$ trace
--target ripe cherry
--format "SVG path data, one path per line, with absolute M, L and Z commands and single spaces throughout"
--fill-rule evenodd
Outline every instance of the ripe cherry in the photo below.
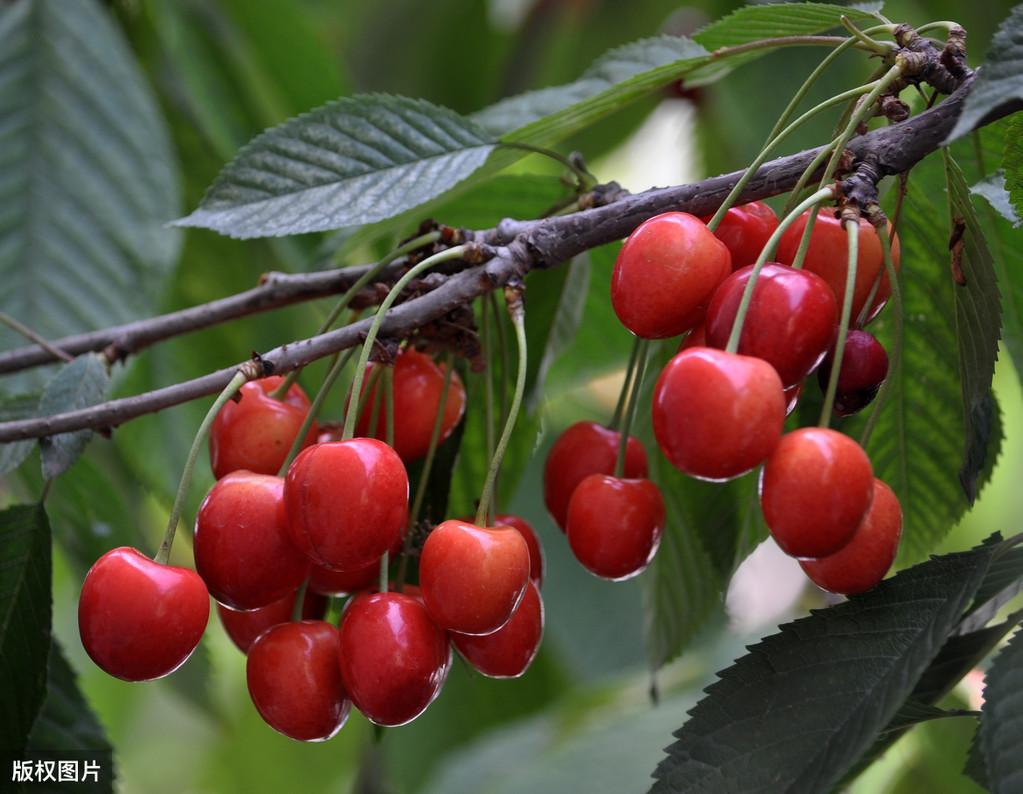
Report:
M 335 735 L 347 720 L 351 707 L 341 679 L 339 653 L 340 645 L 337 628 L 323 621 L 303 621 L 278 624 L 260 635 L 249 649 L 246 669 L 248 688 L 253 704 L 270 727 L 290 738 L 302 741 L 324 741 Z
M 575 490 L 569 505 L 567 536 L 572 551 L 583 566 L 597 576 L 615 581 L 631 578 L 644 570 L 652 559 L 660 543 L 665 519 L 665 507 L 659 490 L 653 482 L 645 479 L 624 479 L 595 473 L 583 480 Z
M 264 607 L 255 610 L 239 611 L 217 604 L 217 611 L 224 629 L 232 641 L 243 653 L 247 653 L 253 642 L 266 630 L 281 623 L 290 622 L 296 593 L 291 593 Z M 318 620 L 323 618 L 326 612 L 328 602 L 326 597 L 307 588 L 303 601 L 302 618 L 306 620 Z
M 865 331 L 853 330 L 847 334 L 834 404 L 834 413 L 840 416 L 848 416 L 856 413 L 872 402 L 887 375 L 889 362 L 885 349 L 873 335 Z M 834 351 L 831 350 L 817 373 L 822 392 L 827 387 Z
M 344 571 L 353 571 L 370 565 L 400 541 L 407 518 L 408 498 L 408 478 L 402 461 L 390 446 L 374 439 L 357 438 L 346 441 L 318 444 L 303 451 L 292 464 L 285 479 L 284 497 L 291 541 L 318 564 Z
M 577 422 L 566 429 L 553 444 L 546 459 L 544 471 L 544 498 L 547 509 L 559 527 L 564 530 L 566 526 L 568 505 L 575 487 L 589 474 L 613 474 L 620 443 L 620 433 L 593 422 Z M 643 478 L 647 476 L 647 457 L 641 442 L 630 436 L 626 448 L 624 474 L 625 478 Z
M 768 262 L 763 268 L 755 284 L 739 342 L 738 353 L 763 359 L 774 366 L 786 388 L 796 385 L 818 365 L 835 339 L 838 316 L 834 294 L 826 282 L 814 273 Z M 709 308 L 705 327 L 707 346 L 722 349 L 726 346 L 752 267 L 747 267 L 737 271 L 724 281 L 715 293 Z
M 739 476 L 765 460 L 774 449 L 781 435 L 787 405 L 776 369 L 763 360 L 704 347 L 690 349 L 678 354 L 668 362 L 655 385 L 652 414 L 654 432 L 661 450 L 672 464 L 682 472 L 703 479 L 720 481 Z
M 777 214 L 766 204 L 760 201 L 754 201 L 749 203 L 731 207 L 727 212 L 714 232 L 715 236 L 723 242 L 730 252 L 732 267 L 735 270 L 754 264 L 768 240 L 779 224 Z M 703 222 L 708 222 L 712 216 L 707 216 Z
M 836 431 L 823 428 L 803 428 L 784 435 L 761 472 L 760 497 L 764 517 L 772 536 L 784 552 L 794 557 L 817 558 L 834 554 L 852 539 L 871 502 L 874 479 L 870 462 L 865 452 L 854 440 Z
M 825 590 L 846 595 L 861 593 L 872 588 L 882 580 L 894 561 L 902 528 L 902 516 L 899 501 L 889 486 L 875 477 L 873 484 L 873 496 L 869 509 L 849 542 L 836 553 L 819 559 L 799 561 L 803 570 L 812 581 Z
M 544 622 L 544 611 L 542 599 L 537 583 L 531 582 L 510 620 L 500 630 L 485 636 L 474 636 L 451 633 L 451 641 L 464 658 L 477 670 L 486 676 L 496 678 L 515 678 L 521 676 L 528 668 L 534 659 L 542 641 Z
M 519 531 L 526 542 L 529 550 L 530 564 L 530 578 L 538 587 L 542 586 L 544 567 L 544 553 L 538 537 L 532 526 L 524 519 L 518 516 L 504 514 L 495 516 L 494 521 L 494 526 L 509 526 Z
M 272 376 L 243 384 L 238 402 L 229 402 L 220 410 L 211 428 L 209 439 L 211 466 L 215 477 L 219 479 L 232 471 L 243 469 L 262 474 L 277 474 L 309 410 L 310 402 L 301 387 L 296 384 L 290 388 L 282 401 L 269 396 L 283 381 L 282 377 Z M 304 446 L 312 445 L 317 435 L 317 426 L 314 420 L 304 441 Z
M 678 352 L 695 347 L 703 347 L 707 346 L 706 337 L 706 328 L 704 324 L 700 324 L 693 328 L 685 337 L 680 344 L 676 352 Z
M 131 547 L 118 547 L 106 553 L 92 566 L 83 583 L 78 609 L 78 623 L 83 646 L 94 662 L 108 674 L 127 681 L 148 681 L 167 675 L 183 664 L 198 645 L 207 624 L 209 613 L 209 595 L 201 578 L 192 570 L 157 563 Z
M 340 666 L 343 682 L 355 706 L 370 720 L 378 725 L 395 726 L 407 723 L 419 716 L 438 695 L 448 674 L 451 656 L 447 634 L 430 619 L 421 601 L 409 595 L 390 592 L 358 595 L 347 606 L 340 624 Z
M 309 588 L 317 593 L 333 596 L 343 596 L 373 587 L 378 582 L 380 573 L 380 562 L 377 560 L 364 567 L 348 571 L 339 571 L 316 565 L 312 565 L 309 576 Z
M 283 494 L 285 481 L 279 477 L 236 470 L 216 482 L 202 503 L 196 519 L 194 550 L 196 568 L 214 598 L 230 608 L 243 610 L 263 607 L 293 592 L 305 578 L 310 566 L 308 558 L 292 544 L 288 536 Z
M 427 452 L 443 388 L 445 373 L 429 356 L 412 349 L 404 349 L 396 358 L 393 371 L 394 413 L 394 448 L 402 459 L 407 462 L 422 458 Z M 464 387 L 457 373 L 453 372 L 445 403 L 438 444 L 448 438 L 464 414 L 466 399 Z M 386 438 L 387 413 L 382 404 L 378 411 L 378 418 L 374 433 L 369 428 L 374 402 L 378 397 L 375 385 L 367 397 L 356 427 L 356 435 L 371 436 L 381 440 Z M 367 383 L 370 370 L 380 365 L 372 364 L 367 369 Z
M 638 336 L 645 338 L 666 338 L 683 333 L 702 321 L 702 312 L 716 287 L 732 271 L 729 251 L 697 217 L 682 212 L 668 212 L 649 219 L 636 228 L 625 242 L 619 254 L 612 274 L 611 297 L 613 308 L 623 325 Z
M 512 527 L 483 528 L 465 521 L 449 520 L 442 523 L 431 532 L 423 546 L 419 564 L 419 584 L 427 611 L 434 623 L 443 628 L 465 634 L 482 635 L 496 631 L 510 619 L 530 580 L 530 556 L 527 542 L 519 531 Z

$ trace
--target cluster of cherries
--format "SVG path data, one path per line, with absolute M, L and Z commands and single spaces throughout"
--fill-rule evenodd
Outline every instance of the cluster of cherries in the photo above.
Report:
M 497 516 L 493 528 L 461 520 L 445 520 L 429 533 L 419 556 L 418 585 L 393 582 L 381 592 L 382 557 L 402 554 L 409 529 L 409 483 L 406 464 L 427 454 L 437 412 L 442 411 L 440 439 L 448 437 L 465 412 L 465 390 L 454 372 L 442 407 L 445 372 L 428 356 L 409 348 L 399 353 L 393 366 L 393 447 L 380 440 L 387 430 L 383 421 L 370 434 L 372 386 L 356 427 L 362 435 L 344 441 L 312 424 L 299 452 L 283 477 L 277 475 L 310 410 L 310 402 L 297 384 L 278 399 L 279 376 L 244 383 L 237 402 L 227 402 L 215 419 L 210 436 L 210 457 L 216 481 L 197 513 L 194 540 L 195 571 L 158 563 L 129 547 L 116 548 L 97 560 L 84 581 L 79 606 L 79 632 L 88 655 L 108 674 L 130 681 L 152 680 L 172 672 L 191 655 L 206 628 L 211 594 L 226 632 L 247 657 L 247 686 L 256 709 L 270 726 L 293 739 L 317 742 L 331 737 L 343 726 L 353 705 L 376 725 L 397 726 L 417 718 L 438 695 L 450 670 L 452 645 L 480 674 L 500 678 L 521 676 L 535 657 L 543 635 L 543 552 L 530 524 L 515 516 Z M 324 620 L 330 596 L 348 596 L 338 627 Z

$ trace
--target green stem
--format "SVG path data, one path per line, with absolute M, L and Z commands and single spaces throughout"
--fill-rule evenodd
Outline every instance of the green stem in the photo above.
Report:
M 620 441 L 615 463 L 614 476 L 621 479 L 624 475 L 626 456 L 629 437 L 634 422 L 647 364 L 649 346 L 648 341 L 643 339 L 639 346 L 639 352 L 635 370 L 635 374 L 624 422 L 620 430 Z
M 389 566 L 389 552 L 385 551 L 380 559 L 379 582 L 379 590 L 382 594 L 388 592 Z
M 418 481 L 410 515 L 409 524 L 410 529 L 414 527 L 419 519 L 428 486 L 434 460 L 439 443 L 447 399 L 454 370 L 453 363 L 448 355 L 445 363 L 446 369 L 438 406 L 435 416 L 428 447 Z
M 368 381 L 357 403 L 358 417 L 363 415 L 368 401 L 372 401 L 366 429 L 367 434 L 372 437 L 377 437 L 379 426 L 379 415 L 382 399 L 382 395 L 378 388 L 385 365 L 378 364 L 373 367 Z
M 384 388 L 383 392 L 386 409 L 386 424 L 385 437 L 387 445 L 393 448 L 395 435 L 394 392 L 394 366 L 389 366 L 385 368 L 383 377 L 384 381 Z
M 304 601 L 309 582 L 307 577 L 300 585 L 296 591 L 292 607 L 291 618 L 291 622 L 300 622 L 303 618 Z
M 859 223 L 858 219 L 843 221 L 847 234 L 847 253 L 848 261 L 846 281 L 838 332 L 827 385 L 818 426 L 826 428 L 829 424 L 837 388 L 851 316 L 856 280 L 858 253 Z
M 823 164 L 826 158 L 830 156 L 834 141 L 832 141 L 824 146 L 813 159 L 804 170 L 791 191 L 782 211 L 782 215 L 788 214 L 799 199 L 813 175 Z
M 865 448 L 878 421 L 881 411 L 889 398 L 895 374 L 900 371 L 903 343 L 903 330 L 904 318 L 901 289 L 898 275 L 892 258 L 890 237 L 886 229 L 875 227 L 881 244 L 885 268 L 891 285 L 891 298 L 893 317 L 893 333 L 888 375 L 882 383 L 870 415 L 861 433 L 860 444 Z
M 561 164 L 575 176 L 580 190 L 587 190 L 596 185 L 598 181 L 593 174 L 578 165 L 569 158 L 553 150 L 520 141 L 498 142 L 498 147 L 524 151 L 544 156 Z
M 499 409 L 498 420 L 503 422 L 507 413 L 508 381 L 508 375 L 510 371 L 510 352 L 502 316 L 498 306 L 496 293 L 490 292 L 486 297 L 491 303 L 491 308 L 495 322 L 498 351 L 498 359 L 501 363 L 500 377 L 498 390 L 499 398 L 498 403 Z
M 611 430 L 618 430 L 628 398 L 634 373 L 640 350 L 643 346 L 644 340 L 639 337 L 635 337 L 628 361 L 623 382 L 612 418 L 608 426 Z
M 916 31 L 920 36 L 931 30 L 939 29 L 943 29 L 950 32 L 953 28 L 960 27 L 959 23 L 945 20 L 947 21 L 936 21 L 928 23 L 916 29 Z
M 843 15 L 840 19 L 840 23 L 854 37 L 875 53 L 882 56 L 889 55 L 896 47 L 895 43 L 888 42 L 880 42 L 870 37 L 867 31 L 861 31 L 847 16 Z M 894 26 L 880 26 L 883 28 L 894 30 Z M 876 30 L 872 27 L 871 31 Z
M 481 325 L 480 329 L 482 353 L 484 359 L 485 367 L 483 375 L 484 387 L 485 454 L 488 461 L 492 459 L 495 448 L 496 429 L 495 423 L 493 379 L 493 360 L 491 338 L 491 325 L 490 320 L 491 306 L 487 300 L 483 300 L 481 304 Z

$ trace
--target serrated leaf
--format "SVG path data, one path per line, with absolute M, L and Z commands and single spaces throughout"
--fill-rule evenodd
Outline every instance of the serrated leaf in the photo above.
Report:
M 38 407 L 39 399 L 39 394 L 5 396 L 0 400 L 0 422 L 12 421 L 31 417 L 35 415 Z M 0 444 L 0 475 L 6 474 L 21 465 L 31 452 L 34 441 L 30 440 L 25 440 Z
M 871 591 L 781 627 L 781 632 L 761 641 L 731 667 L 719 673 L 720 680 L 708 687 L 706 696 L 690 713 L 692 718 L 675 733 L 677 739 L 655 772 L 654 793 L 681 792 L 827 791 L 836 783 L 870 747 L 877 733 L 897 714 L 916 682 L 938 652 L 981 583 L 993 552 L 989 544 L 966 552 L 941 556 L 897 574 Z
M 891 733 L 901 733 L 921 723 L 933 720 L 960 717 L 977 717 L 975 713 L 967 710 L 955 709 L 944 709 L 917 701 L 910 700 L 901 707 L 888 725 L 883 729 L 881 736 Z
M 1001 173 L 1003 177 L 1002 181 L 1003 193 L 997 194 L 997 202 L 992 201 L 992 205 L 1006 218 L 1017 228 L 1023 221 L 1020 217 L 1023 212 L 1023 118 L 1015 114 L 1006 121 L 1007 131 L 1006 131 Z
M 963 772 L 969 778 L 986 791 L 990 790 L 990 785 L 984 758 L 979 739 L 979 725 L 978 730 L 975 734 L 971 742 Z
M 971 194 L 984 198 L 987 203 L 1015 227 L 1019 227 L 1023 220 L 1019 216 L 1007 188 L 1005 172 L 1001 169 L 970 187 Z
M 103 401 L 107 396 L 110 386 L 110 377 L 105 360 L 100 354 L 85 354 L 64 365 L 45 388 L 39 402 L 39 415 L 46 416 L 87 408 Z M 68 469 L 82 453 L 92 436 L 91 429 L 56 435 L 40 440 L 43 479 L 52 479 Z
M 1019 791 L 1023 783 L 1023 757 L 1018 750 L 1023 744 L 1023 632 L 1017 631 L 1006 647 L 995 658 L 986 676 L 983 711 L 978 732 L 978 743 L 985 762 L 984 766 L 987 772 L 987 788 L 994 794 L 1008 794 Z
M 0 513 L 0 656 L 0 747 L 18 752 L 24 749 L 30 730 L 43 702 L 46 690 L 46 667 L 51 639 L 51 571 L 50 528 L 42 506 L 14 506 Z
M 974 600 L 959 626 L 958 633 L 967 633 L 978 629 L 988 623 L 1002 607 L 1023 590 L 1023 547 L 1014 546 L 996 554 Z

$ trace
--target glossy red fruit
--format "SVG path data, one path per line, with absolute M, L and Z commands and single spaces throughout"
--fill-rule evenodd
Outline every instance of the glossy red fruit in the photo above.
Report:
M 569 501 L 576 486 L 591 473 L 613 474 L 621 438 L 620 433 L 593 422 L 577 422 L 566 429 L 553 444 L 546 459 L 544 471 L 544 499 L 547 509 L 559 527 L 565 530 Z M 641 442 L 633 436 L 627 442 L 624 474 L 626 478 L 643 478 L 647 476 L 647 456 Z
M 703 347 L 707 346 L 706 339 L 706 331 L 704 323 L 695 327 L 687 334 L 678 347 L 677 352 L 696 347 Z
M 266 630 L 281 623 L 290 622 L 296 593 L 291 593 L 276 601 L 259 609 L 244 611 L 239 611 L 217 604 L 217 611 L 222 624 L 229 637 L 240 651 L 247 653 L 253 642 Z M 306 620 L 318 620 L 323 618 L 326 612 L 328 602 L 326 597 L 307 589 L 303 601 L 302 618 Z
M 214 598 L 219 602 L 234 609 L 245 610 L 263 607 L 293 592 L 304 581 L 310 566 L 308 558 L 292 544 L 288 536 L 283 494 L 285 481 L 279 477 L 236 470 L 216 482 L 204 500 L 197 515 L 194 543 L 196 569 Z
M 484 675 L 495 678 L 515 678 L 521 676 L 528 668 L 534 659 L 542 641 L 544 622 L 544 611 L 542 599 L 537 584 L 531 582 L 514 614 L 505 626 L 493 633 L 485 636 L 473 636 L 452 633 L 451 637 L 452 643 L 470 665 Z
M 738 353 L 763 359 L 776 368 L 783 385 L 787 388 L 800 382 L 820 363 L 835 339 L 838 316 L 834 294 L 825 281 L 814 273 L 768 262 L 763 268 L 755 284 L 739 343 Z M 742 297 L 753 267 L 747 267 L 737 271 L 724 281 L 715 293 L 708 310 L 705 328 L 707 346 L 722 349 L 726 347 Z
M 380 562 L 377 560 L 364 567 L 348 571 L 339 571 L 316 565 L 312 566 L 309 576 L 309 588 L 314 591 L 325 595 L 336 596 L 346 595 L 374 587 L 378 583 L 380 572 Z
M 201 578 L 192 570 L 157 563 L 131 547 L 118 547 L 106 553 L 92 566 L 83 583 L 78 609 L 78 623 L 83 646 L 94 662 L 108 674 L 127 681 L 143 681 L 156 679 L 171 673 L 184 663 L 198 645 L 207 624 L 209 613 L 209 595 Z
M 275 730 L 290 738 L 302 741 L 324 741 L 335 735 L 347 720 L 351 707 L 341 679 L 339 653 L 340 645 L 337 628 L 322 620 L 279 624 L 260 635 L 249 650 L 246 669 L 248 688 L 253 703 L 265 722 Z
M 290 536 L 293 543 L 318 564 L 344 571 L 360 570 L 373 563 L 400 540 L 407 518 L 409 484 L 404 464 L 392 448 L 375 439 L 356 438 L 346 441 L 319 444 L 305 450 L 295 459 L 286 476 L 284 494 Z
M 461 520 L 447 520 L 432 530 L 423 546 L 419 563 L 419 584 L 427 611 L 434 622 L 442 628 L 466 634 L 481 635 L 496 631 L 510 619 L 530 580 L 530 556 L 527 542 L 517 529 L 510 527 L 484 528 Z
M 818 214 L 805 260 L 805 268 L 823 278 L 833 289 L 840 312 L 847 278 L 848 250 L 847 235 L 833 209 L 821 208 Z M 868 321 L 877 315 L 886 303 L 890 293 L 890 284 L 884 269 L 881 246 L 873 226 L 865 219 L 861 219 L 859 226 L 857 269 L 851 317 L 854 323 L 859 317 L 876 280 L 880 275 L 881 281 L 867 317 Z M 809 210 L 782 233 L 776 255 L 779 262 L 790 265 L 794 261 L 809 215 Z M 892 242 L 892 256 L 894 267 L 899 268 L 900 245 L 897 234 Z
M 647 220 L 634 230 L 621 249 L 612 274 L 611 297 L 613 307 L 622 324 L 636 335 L 645 338 L 664 338 L 679 335 L 702 321 L 701 307 L 705 306 L 717 286 L 731 272 L 731 260 L 728 250 L 697 217 L 682 212 L 668 212 Z
M 794 557 L 817 558 L 835 553 L 852 539 L 871 502 L 874 478 L 870 462 L 865 452 L 854 440 L 836 431 L 823 428 L 802 428 L 784 436 L 763 468 L 760 484 L 760 498 L 764 517 L 772 536 L 783 551 Z
M 215 477 L 219 479 L 232 471 L 243 469 L 262 474 L 277 474 L 308 412 L 310 403 L 303 390 L 297 384 L 290 387 L 283 401 L 268 396 L 284 381 L 282 377 L 272 376 L 243 384 L 238 402 L 230 401 L 220 410 L 211 428 L 209 439 L 211 466 Z M 314 420 L 304 440 L 304 447 L 312 444 L 317 436 L 317 426 Z
M 404 461 L 414 461 L 426 455 L 442 393 L 445 373 L 429 356 L 412 349 L 405 349 L 397 356 L 394 366 L 394 448 Z M 444 407 L 439 444 L 448 438 L 464 414 L 466 399 L 464 387 L 458 374 L 453 372 Z M 386 438 L 386 411 L 381 403 L 375 429 L 371 433 L 369 427 L 374 403 L 377 398 L 377 385 L 370 392 L 356 426 L 356 434 L 360 436 L 372 436 L 382 440 Z M 371 371 L 377 364 L 367 367 L 367 382 Z
M 882 344 L 870 333 L 853 329 L 847 334 L 834 404 L 834 413 L 840 416 L 848 416 L 856 413 L 873 401 L 888 372 L 888 356 Z M 830 374 L 834 350 L 830 350 L 817 375 L 823 392 L 826 390 Z
M 509 526 L 514 528 L 522 535 L 528 546 L 530 561 L 530 578 L 538 587 L 542 587 L 544 568 L 544 553 L 538 537 L 532 526 L 524 519 L 518 516 L 504 514 L 495 516 L 494 527 Z
M 618 581 L 630 578 L 642 572 L 652 559 L 659 545 L 664 526 L 665 510 L 660 491 L 654 483 L 645 479 L 625 479 L 596 474 L 588 476 L 576 489 L 569 506 L 567 535 L 570 547 L 579 562 L 592 573 L 602 578 Z
M 776 213 L 766 204 L 760 201 L 756 201 L 730 208 L 714 232 L 715 236 L 723 242 L 730 252 L 732 267 L 735 270 L 754 264 L 779 222 Z M 712 216 L 706 216 L 703 221 L 708 223 Z
M 370 720 L 378 725 L 395 726 L 407 723 L 419 716 L 438 695 L 448 674 L 451 657 L 447 634 L 430 619 L 421 601 L 412 596 L 393 592 L 360 595 L 350 602 L 343 615 L 340 627 L 341 655 L 340 667 L 344 684 L 355 706 Z
M 902 526 L 902 514 L 898 499 L 889 486 L 875 477 L 871 505 L 852 538 L 844 547 L 834 554 L 819 559 L 799 561 L 803 570 L 814 583 L 827 591 L 847 595 L 853 595 L 871 589 L 883 579 L 895 559 Z
M 776 369 L 763 360 L 704 347 L 690 349 L 678 354 L 668 362 L 655 385 L 652 414 L 654 432 L 662 452 L 676 468 L 694 477 L 718 481 L 736 477 L 750 470 L 768 457 L 780 439 L 787 405 Z

